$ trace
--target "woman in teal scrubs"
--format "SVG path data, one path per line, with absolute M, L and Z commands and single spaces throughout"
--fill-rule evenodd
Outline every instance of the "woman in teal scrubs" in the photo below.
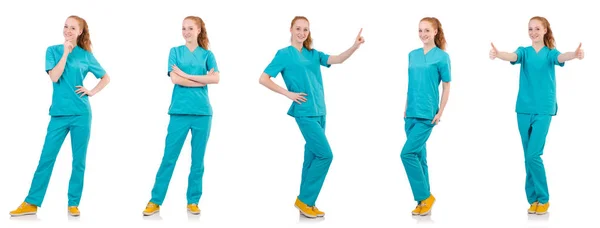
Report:
M 333 64 L 341 64 L 353 54 L 365 40 L 361 37 L 362 28 L 351 48 L 336 56 L 326 54 L 313 48 L 309 22 L 306 17 L 298 16 L 292 20 L 290 29 L 291 37 L 291 45 L 278 50 L 274 57 L 260 77 L 259 83 L 271 90 L 287 97 L 293 101 L 287 113 L 290 116 L 294 117 L 306 142 L 305 146 L 303 167 L 299 194 L 296 200 L 295 205 L 304 216 L 313 218 L 324 216 L 323 212 L 318 210 L 315 204 L 332 161 L 333 155 L 325 133 L 326 109 L 321 71 L 320 66 L 329 67 Z M 287 90 L 276 84 L 271 78 L 275 78 L 280 72 L 285 83 Z
M 49 110 L 50 120 L 39 163 L 35 172 L 28 195 L 19 208 L 9 213 L 13 216 L 35 214 L 38 208 L 42 205 L 56 159 L 62 145 L 68 133 L 70 132 L 73 157 L 71 178 L 69 182 L 68 197 L 68 212 L 73 216 L 78 216 L 80 213 L 78 208 L 83 190 L 85 165 L 92 119 L 92 113 L 89 98 L 102 90 L 111 80 L 92 53 L 90 35 L 87 21 L 77 16 L 69 16 L 66 21 L 63 28 L 64 43 L 47 47 L 45 69 L 50 77 L 53 86 L 52 103 Z M 83 82 L 88 73 L 92 73 L 97 78 L 101 80 L 92 90 L 85 89 Z
M 449 56 L 445 50 L 446 42 L 442 26 L 439 20 L 433 17 L 422 18 L 419 24 L 419 36 L 424 46 L 409 52 L 408 83 L 407 100 L 404 113 L 406 140 L 401 153 L 401 159 L 410 184 L 414 200 L 418 202 L 416 208 L 412 211 L 412 215 L 429 215 L 436 198 L 431 194 L 429 180 L 427 160 L 426 143 L 434 127 L 439 123 L 448 100 L 451 77 L 451 64 Z M 441 81 L 443 90 L 440 102 L 439 87 Z
M 544 148 L 552 117 L 556 115 L 558 109 L 556 93 L 555 66 L 563 67 L 566 61 L 576 59 L 583 59 L 584 55 L 581 45 L 573 52 L 561 53 L 555 48 L 555 41 L 548 19 L 537 16 L 530 19 L 529 24 L 529 35 L 533 45 L 525 47 L 518 47 L 515 52 L 499 52 L 492 43 L 490 54 L 491 59 L 497 58 L 514 64 L 520 64 L 520 71 L 519 88 L 516 105 L 517 121 L 524 151 L 526 172 L 525 190 L 529 205 L 528 214 L 545 214 L 549 206 L 549 195 L 544 165 L 541 158 Z
M 200 214 L 198 205 L 202 192 L 202 181 L 204 170 L 204 156 L 211 129 L 212 116 L 213 112 L 209 99 L 208 90 L 208 84 L 218 84 L 220 76 L 214 54 L 209 49 L 209 42 L 204 22 L 201 18 L 194 16 L 188 16 L 183 20 L 182 29 L 182 34 L 186 44 L 171 48 L 168 61 L 168 75 L 174 85 L 169 111 L 170 119 L 162 161 L 157 173 L 155 183 L 151 193 L 151 198 L 143 214 L 151 215 L 159 211 L 160 206 L 163 202 L 178 158 L 188 134 L 191 130 L 192 162 L 188 181 L 187 200 L 187 210 L 193 214 Z

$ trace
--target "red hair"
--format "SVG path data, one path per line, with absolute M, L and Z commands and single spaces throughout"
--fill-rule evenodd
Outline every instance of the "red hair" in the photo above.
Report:
M 91 42 L 89 30 L 87 22 L 82 18 L 78 16 L 72 15 L 67 18 L 71 18 L 76 19 L 79 24 L 79 26 L 82 31 L 81 35 L 78 36 L 77 41 L 77 45 L 86 50 L 90 52 L 92 52 L 92 42 Z
M 541 22 L 544 27 L 547 31 L 543 38 L 544 42 L 544 45 L 551 49 L 555 48 L 555 41 L 550 25 L 549 21 L 545 18 L 540 16 L 535 16 L 531 18 L 530 21 L 535 20 L 537 20 Z
M 437 30 L 437 33 L 434 38 L 434 42 L 437 47 L 443 50 L 445 50 L 446 46 L 446 41 L 442 27 L 441 23 L 437 18 L 433 17 L 426 17 L 421 19 L 421 21 L 426 21 L 431 23 L 433 28 L 433 29 Z
M 303 45 L 306 49 L 311 50 L 312 50 L 312 40 L 311 33 L 309 30 L 309 33 L 306 39 L 303 43 Z M 309 20 L 306 17 L 302 16 L 296 16 L 291 22 L 290 28 L 292 28 L 294 24 L 297 20 L 305 20 L 310 24 Z
M 189 16 L 184 19 L 185 20 L 189 20 L 187 19 L 194 21 L 199 28 L 200 29 L 200 33 L 197 38 L 198 45 L 207 50 L 208 50 L 209 46 L 209 41 L 206 30 L 204 21 L 199 17 L 195 16 Z

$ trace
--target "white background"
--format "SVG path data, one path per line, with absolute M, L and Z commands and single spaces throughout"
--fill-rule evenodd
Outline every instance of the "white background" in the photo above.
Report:
M 546 1 L 542 4 L 525 1 L 411 1 L 396 5 L 396 1 L 190 1 L 152 3 L 123 1 L 4 1 L 0 6 L 2 80 L 0 84 L 0 182 L 2 186 L 0 209 L 7 216 L 0 220 L 0 227 L 30 227 L 71 222 L 68 227 L 81 225 L 95 227 L 117 224 L 163 227 L 167 224 L 210 227 L 254 227 L 292 227 L 305 223 L 319 227 L 350 225 L 405 227 L 419 223 L 431 224 L 436 227 L 464 226 L 493 227 L 561 227 L 597 223 L 593 218 L 598 200 L 598 127 L 598 58 L 597 29 L 590 1 Z M 69 220 L 66 212 L 68 182 L 71 170 L 71 150 L 68 136 L 58 157 L 44 204 L 36 217 L 9 218 L 8 212 L 16 208 L 25 198 L 38 161 L 46 131 L 52 88 L 50 78 L 43 72 L 46 46 L 62 43 L 62 25 L 71 13 L 88 20 L 95 55 L 113 80 L 103 91 L 92 98 L 93 122 L 80 219 Z M 162 158 L 168 120 L 167 113 L 173 86 L 166 74 L 169 48 L 183 44 L 181 25 L 183 17 L 195 14 L 203 18 L 221 73 L 221 84 L 208 86 L 214 111 L 213 128 L 205 159 L 204 193 L 200 202 L 201 217 L 187 217 L 185 195 L 190 164 L 189 136 L 180 157 L 160 217 L 141 218 Z M 361 26 L 366 43 L 346 62 L 323 71 L 328 112 L 327 133 L 334 152 L 334 161 L 316 205 L 328 214 L 324 220 L 303 220 L 293 206 L 299 187 L 304 142 L 293 118 L 286 115 L 290 101 L 258 84 L 258 78 L 278 49 L 288 45 L 290 20 L 298 14 L 309 17 L 315 49 L 336 55 L 350 47 Z M 501 51 L 514 51 L 517 47 L 530 45 L 527 31 L 528 21 L 535 14 L 549 18 L 560 52 L 573 51 L 581 41 L 587 58 L 570 62 L 557 70 L 559 112 L 552 122 L 544 156 L 551 197 L 550 214 L 543 216 L 528 216 L 524 187 L 524 161 L 514 109 L 518 87 L 519 66 L 488 58 L 491 40 Z M 423 45 L 418 38 L 418 21 L 425 16 L 439 17 L 445 31 L 452 63 L 452 88 L 445 114 L 429 140 L 428 151 L 432 191 L 438 199 L 430 218 L 414 218 L 409 214 L 415 205 L 399 155 L 405 139 L 402 116 L 406 92 L 408 52 Z M 98 81 L 89 76 L 84 85 L 90 90 Z

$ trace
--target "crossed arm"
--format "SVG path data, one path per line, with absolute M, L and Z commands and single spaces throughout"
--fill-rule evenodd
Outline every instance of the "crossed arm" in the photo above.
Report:
M 170 71 L 170 77 L 173 84 L 175 84 L 186 87 L 203 87 L 207 85 L 205 84 L 188 79 L 172 71 L 171 73 Z

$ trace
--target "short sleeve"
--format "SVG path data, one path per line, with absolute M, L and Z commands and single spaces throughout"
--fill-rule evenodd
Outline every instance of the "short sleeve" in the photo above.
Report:
M 561 53 L 557 49 L 553 48 L 555 49 L 550 49 L 549 53 L 548 54 L 548 58 L 550 62 L 553 65 L 557 65 L 561 67 L 563 67 L 565 64 L 565 62 L 561 63 L 558 61 L 558 57 Z
M 285 60 L 285 54 L 283 50 L 279 50 L 274 57 L 270 63 L 266 68 L 264 71 L 264 73 L 272 77 L 276 77 L 278 74 L 284 70 L 286 61 Z
M 212 51 L 209 51 L 208 54 L 207 58 L 206 67 L 207 72 L 213 69 L 214 72 L 219 72 L 219 71 L 215 57 Z
M 447 54 L 443 56 L 440 62 L 438 62 L 438 71 L 443 82 L 450 82 L 451 80 L 451 62 L 449 57 Z
M 327 54 L 323 52 L 319 51 L 317 51 L 319 59 L 320 65 L 321 65 L 328 68 L 332 65 L 330 64 L 327 63 L 330 56 L 330 55 Z
M 513 65 L 518 64 L 522 64 L 523 59 L 524 55 L 525 49 L 524 47 L 520 47 L 516 49 L 514 53 L 517 55 L 517 59 L 518 60 L 514 61 L 509 62 Z
M 106 73 L 102 66 L 100 64 L 97 60 L 93 54 L 88 52 L 88 66 L 89 72 L 91 72 L 95 77 L 99 79 L 103 77 Z
M 176 64 L 176 48 L 174 47 L 170 49 L 170 51 L 168 61 L 168 68 L 167 75 L 170 76 L 170 72 L 172 71 L 172 66 Z
M 51 46 L 52 47 L 48 47 L 46 51 L 45 62 L 45 70 L 47 73 L 54 68 L 57 64 L 59 59 L 57 59 L 54 52 L 54 48 Z

